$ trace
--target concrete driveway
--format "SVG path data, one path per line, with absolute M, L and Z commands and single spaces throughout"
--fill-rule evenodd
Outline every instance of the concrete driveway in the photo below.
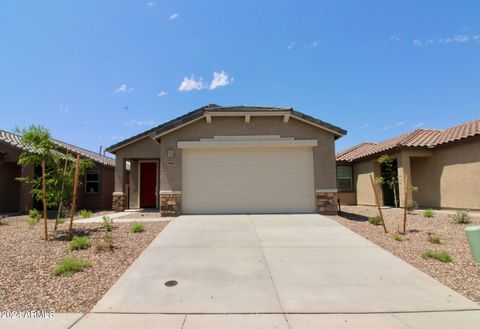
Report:
M 170 328 L 367 328 L 477 328 L 480 321 L 479 306 L 435 280 L 337 223 L 322 216 L 313 215 L 250 215 L 182 216 L 172 221 L 98 303 L 90 313 L 81 319 L 73 328 L 89 328 L 94 324 L 103 328 L 136 327 L 141 324 L 147 327 Z M 169 288 L 164 284 L 172 279 L 179 283 Z

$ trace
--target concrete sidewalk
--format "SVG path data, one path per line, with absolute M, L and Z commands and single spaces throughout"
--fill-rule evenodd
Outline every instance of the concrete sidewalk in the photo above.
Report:
M 173 217 L 149 217 L 147 213 L 140 211 L 126 211 L 124 212 L 119 212 L 103 216 L 98 216 L 87 218 L 76 219 L 74 223 L 102 223 L 105 216 L 113 219 L 115 223 L 140 222 L 154 222 L 169 221 L 173 219 Z M 126 217 L 132 217 L 130 218 L 124 218 Z
M 480 306 L 441 284 L 435 280 L 337 223 L 319 215 L 231 215 L 227 216 L 183 216 L 172 221 L 141 255 L 98 303 L 90 313 L 71 323 L 72 328 L 170 328 L 181 329 L 204 328 L 288 328 L 292 329 L 313 328 L 398 329 L 427 328 L 478 329 L 480 321 Z M 172 279 L 179 283 L 169 288 L 164 284 Z

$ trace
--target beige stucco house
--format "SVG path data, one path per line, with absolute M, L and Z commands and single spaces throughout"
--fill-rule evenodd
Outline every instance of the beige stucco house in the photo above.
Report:
M 383 154 L 387 154 L 394 160 L 398 169 L 399 191 L 404 191 L 403 187 L 404 175 L 408 177 L 409 183 L 419 188 L 417 192 L 408 191 L 408 201 L 415 200 L 423 207 L 480 210 L 480 120 L 476 120 L 444 130 L 424 129 L 419 129 L 380 143 L 362 143 L 337 154 L 337 183 L 339 190 L 339 198 L 342 204 L 375 205 L 374 195 L 369 176 L 378 177 L 381 173 L 381 167 L 376 160 Z M 382 205 L 392 205 L 392 192 L 386 188 L 377 187 Z M 399 193 L 401 206 L 404 204 L 404 193 Z
M 230 213 L 283 213 L 334 212 L 337 208 L 335 170 L 335 140 L 347 133 L 342 129 L 289 108 L 246 106 L 223 107 L 216 105 L 209 105 L 193 111 L 133 137 L 111 146 L 107 150 L 116 155 L 115 188 L 113 195 L 114 210 L 121 211 L 127 208 L 159 208 L 162 215 Z M 127 161 L 131 166 L 129 193 L 125 189 L 125 169 Z
M 0 130 L 0 213 L 25 212 L 32 208 L 42 209 L 41 204 L 34 200 L 30 192 L 30 185 L 21 183 L 16 180 L 17 177 L 34 177 L 41 174 L 41 168 L 32 166 L 21 166 L 17 164 L 19 157 L 22 152 L 34 152 L 31 148 L 22 141 L 22 137 L 16 134 L 6 131 Z M 94 166 L 87 171 L 82 179 L 82 184 L 78 191 L 78 196 L 77 203 L 78 209 L 111 209 L 112 203 L 111 195 L 113 191 L 114 177 L 114 169 L 115 163 L 114 159 L 58 140 L 52 140 L 58 148 L 75 156 L 78 154 L 83 158 L 92 159 Z

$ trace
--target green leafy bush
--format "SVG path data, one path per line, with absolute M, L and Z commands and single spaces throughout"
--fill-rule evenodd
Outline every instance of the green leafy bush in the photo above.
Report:
M 76 250 L 84 250 L 89 248 L 90 246 L 90 240 L 88 237 L 84 236 L 76 236 L 69 242 L 69 246 L 71 251 Z
M 453 217 L 454 221 L 459 224 L 467 224 L 471 222 L 471 220 L 470 215 L 468 211 L 458 211 Z
M 380 216 L 373 216 L 368 218 L 368 222 L 373 225 L 380 225 L 382 222 L 382 220 Z
M 113 219 L 107 216 L 103 216 L 102 218 L 103 222 L 103 226 L 107 232 L 110 232 L 112 230 L 113 226 Z
M 412 213 L 419 208 L 419 203 L 415 201 L 414 201 L 407 203 L 407 209 L 408 213 Z
M 57 224 L 61 224 L 65 223 L 66 219 L 64 218 L 58 218 L 57 222 L 59 223 Z
M 131 224 L 130 231 L 133 233 L 139 233 L 144 231 L 144 227 L 143 223 L 137 222 L 135 222 Z
M 435 213 L 433 209 L 426 209 L 423 213 L 423 217 L 428 218 L 433 218 L 435 215 Z
M 422 258 L 426 260 L 427 259 L 432 258 L 438 260 L 442 262 L 452 262 L 453 259 L 451 255 L 446 251 L 437 252 L 431 251 L 426 251 L 422 254 Z
M 106 232 L 101 241 L 96 245 L 95 250 L 97 253 L 102 252 L 109 251 L 113 251 L 114 247 L 113 242 L 113 237 L 111 233 L 110 232 Z
M 36 220 L 38 222 L 41 217 L 41 213 L 36 209 L 33 208 L 29 210 L 29 217 L 32 219 Z
M 86 260 L 79 259 L 74 256 L 70 256 L 61 260 L 53 270 L 53 274 L 56 276 L 63 276 L 67 277 L 72 275 L 79 271 L 83 271 L 84 268 L 92 266 L 91 262 Z
M 28 220 L 27 223 L 29 228 L 31 229 L 35 228 L 33 227 L 39 222 L 35 219 L 32 218 Z
M 80 214 L 82 218 L 87 219 L 85 218 L 90 218 L 92 214 L 93 213 L 89 210 L 84 209 L 80 210 Z
M 430 243 L 435 244 L 441 244 L 441 240 L 438 236 L 433 234 L 429 234 L 427 239 Z
M 397 234 L 395 234 L 394 236 L 394 240 L 397 241 L 401 242 L 405 241 L 405 237 L 404 239 L 401 235 Z

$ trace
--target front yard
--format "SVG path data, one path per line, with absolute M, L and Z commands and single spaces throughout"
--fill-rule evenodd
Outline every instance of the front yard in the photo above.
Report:
M 435 212 L 434 218 L 424 218 L 421 212 L 408 216 L 407 235 L 396 234 L 403 222 L 403 209 L 382 209 L 389 233 L 385 234 L 381 225 L 373 225 L 369 223 L 368 218 L 378 215 L 378 211 L 375 207 L 355 206 L 342 206 L 342 213 L 338 216 L 329 216 L 333 219 L 426 273 L 453 289 L 480 304 L 480 265 L 473 260 L 464 231 L 465 227 L 469 225 L 480 225 L 480 218 L 471 216 L 471 224 L 456 224 L 451 215 Z M 441 252 L 446 250 L 454 259 L 450 262 L 444 262 L 434 259 L 423 259 L 422 255 L 427 251 Z
M 23 310 L 40 310 L 62 312 L 85 312 L 90 310 L 153 239 L 167 224 L 167 222 L 154 222 L 144 223 L 144 231 L 140 233 L 132 233 L 130 229 L 132 223 L 114 223 L 110 234 L 113 240 L 113 252 L 107 249 L 101 250 L 96 246 L 103 243 L 106 231 L 102 223 L 88 224 L 74 223 L 74 235 L 86 236 L 91 240 L 89 249 L 70 251 L 67 239 L 68 221 L 60 225 L 56 240 L 43 241 L 43 220 L 31 228 L 27 224 L 28 216 L 17 216 L 3 219 L 0 229 L 0 310 L 18 311 Z M 82 271 L 67 277 L 52 275 L 53 270 L 60 260 L 72 255 L 91 263 L 91 267 L 87 267 Z M 53 221 L 49 221 L 49 233 L 53 228 Z

